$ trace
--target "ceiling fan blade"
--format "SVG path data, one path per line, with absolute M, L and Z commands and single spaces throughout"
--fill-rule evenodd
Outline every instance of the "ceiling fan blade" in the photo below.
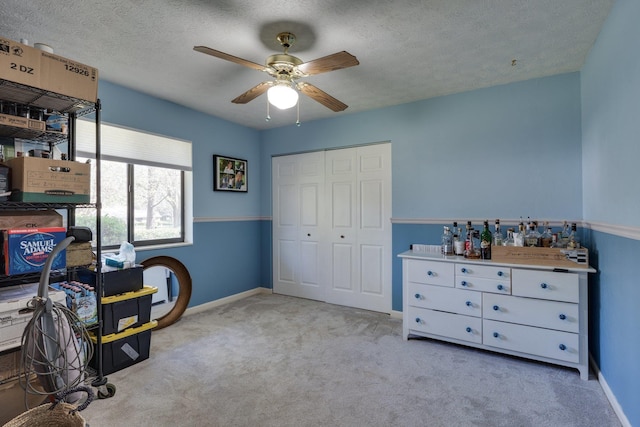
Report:
M 313 75 L 350 67 L 360 64 L 356 57 L 345 51 L 343 51 L 297 65 L 297 69 L 306 74 Z
M 345 110 L 348 106 L 315 86 L 305 82 L 299 82 L 297 85 L 298 89 L 303 93 L 328 108 L 335 112 L 339 112 Z
M 232 100 L 232 103 L 241 104 L 245 104 L 251 101 L 265 92 L 266 92 L 269 87 L 273 85 L 273 82 L 269 81 L 267 82 L 263 82 L 255 86 L 239 96 Z
M 194 46 L 193 50 L 203 53 L 225 60 L 232 62 L 251 68 L 255 69 L 259 71 L 265 71 L 266 67 L 263 65 L 247 60 L 238 57 L 216 50 L 209 48 L 205 46 Z

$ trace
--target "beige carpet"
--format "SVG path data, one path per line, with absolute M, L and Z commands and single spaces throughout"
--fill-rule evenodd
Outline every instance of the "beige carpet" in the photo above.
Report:
M 186 316 L 173 326 L 152 333 L 151 358 L 107 377 L 118 388 L 114 398 L 94 401 L 82 414 L 91 426 L 473 426 L 616 426 L 620 425 L 596 379 L 580 380 L 578 371 L 425 339 L 402 340 L 400 321 L 382 314 L 278 295 L 258 295 L 197 314 Z

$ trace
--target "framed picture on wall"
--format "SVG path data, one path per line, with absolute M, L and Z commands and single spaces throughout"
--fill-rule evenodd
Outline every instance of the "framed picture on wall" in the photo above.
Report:
M 247 192 L 248 188 L 247 174 L 248 170 L 248 164 L 247 160 L 218 155 L 213 155 L 213 170 L 214 168 L 213 190 L 218 191 Z

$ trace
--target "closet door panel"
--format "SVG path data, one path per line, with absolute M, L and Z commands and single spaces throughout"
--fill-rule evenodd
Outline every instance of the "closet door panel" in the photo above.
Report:
M 322 258 L 322 230 L 324 182 L 324 154 L 320 152 L 272 158 L 273 218 L 273 286 L 276 293 L 324 301 Z

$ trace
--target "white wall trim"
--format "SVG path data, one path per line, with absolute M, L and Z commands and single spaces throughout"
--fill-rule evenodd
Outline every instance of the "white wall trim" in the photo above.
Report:
M 586 222 L 585 226 L 593 230 L 601 232 L 635 240 L 640 240 L 640 227 L 625 226 L 621 225 L 610 224 L 599 222 Z
M 403 312 L 401 311 L 392 310 L 390 313 L 390 317 L 394 319 L 398 319 L 402 320 L 403 318 Z
M 241 216 L 236 217 L 194 217 L 193 222 L 223 222 L 246 221 L 254 221 L 271 220 L 271 217 L 255 216 L 247 216 L 249 217 Z
M 183 315 L 190 315 L 200 313 L 210 309 L 216 307 L 233 302 L 255 295 L 260 294 L 271 294 L 272 290 L 268 288 L 259 287 L 250 290 L 219 299 L 202 304 L 192 307 L 186 309 Z
M 591 354 L 589 354 L 591 368 L 596 376 L 600 385 L 603 390 L 613 409 L 621 423 L 623 427 L 632 427 L 623 410 L 619 404 L 615 396 L 609 387 L 604 377 L 600 371 Z

